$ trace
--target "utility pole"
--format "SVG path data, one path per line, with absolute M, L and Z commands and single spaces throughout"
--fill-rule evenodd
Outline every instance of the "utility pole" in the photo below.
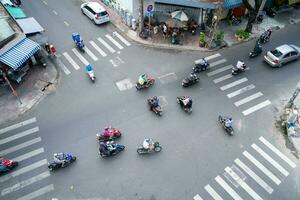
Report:
M 144 24 L 143 25 L 144 19 L 144 14 L 143 5 L 144 1 L 143 3 L 144 0 L 139 0 L 139 32 L 141 32 L 143 28 Z
M 293 104 L 294 106 L 294 101 L 300 92 L 300 81 L 297 85 L 296 89 L 293 94 L 286 106 L 286 108 L 292 108 Z

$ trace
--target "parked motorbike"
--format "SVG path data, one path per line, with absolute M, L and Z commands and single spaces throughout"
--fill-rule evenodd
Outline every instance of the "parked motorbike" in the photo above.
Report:
M 136 84 L 136 89 L 138 90 L 150 87 L 152 85 L 155 83 L 155 79 L 151 78 L 153 77 L 148 76 L 148 80 L 147 83 L 146 83 L 142 85 L 137 81 Z
M 183 87 L 187 87 L 193 85 L 198 82 L 199 82 L 200 79 L 199 78 L 195 73 L 191 73 L 188 78 L 183 79 L 182 84 Z
M 154 146 L 151 150 L 145 149 L 142 145 L 137 148 L 137 152 L 139 155 L 143 154 L 147 154 L 155 152 L 159 152 L 163 149 L 162 148 L 159 143 L 160 142 L 154 142 Z
M 11 160 L 2 158 L 0 160 L 0 175 L 10 171 L 15 167 L 18 166 L 18 162 L 16 161 Z
M 125 146 L 121 144 L 116 144 L 112 141 L 109 141 L 111 142 L 107 142 L 115 149 L 109 151 L 103 152 L 99 147 L 99 152 L 98 152 L 101 157 L 108 157 L 113 156 L 117 154 L 125 149 Z
M 102 134 L 97 133 L 99 134 L 96 134 L 96 137 L 100 142 L 103 141 L 113 140 L 121 137 L 121 131 L 115 128 L 111 127 L 109 127 L 110 137 L 105 137 L 105 136 L 102 132 Z
M 66 161 L 63 167 L 62 164 L 63 163 L 58 163 L 54 161 L 53 161 L 50 163 L 48 163 L 48 167 L 50 171 L 52 171 L 60 168 L 65 167 L 72 163 L 72 162 L 76 161 L 77 157 L 71 154 L 67 153 L 65 153 L 64 156 L 64 160 Z
M 177 97 L 176 100 L 179 105 L 180 103 L 180 105 L 183 109 L 185 112 L 190 113 L 192 112 L 192 102 L 190 102 L 190 105 L 189 106 L 185 105 L 184 106 L 183 100 L 187 98 L 186 96 L 180 96 L 182 97 Z M 191 101 L 193 100 L 189 100 Z
M 209 62 L 204 58 L 200 59 L 195 61 L 195 65 L 192 70 L 193 70 L 194 73 L 198 73 L 202 71 L 205 71 L 209 66 Z
M 160 116 L 162 115 L 162 109 L 160 105 L 158 105 L 154 107 L 153 106 L 153 101 L 152 103 L 153 99 L 154 98 L 148 98 L 147 101 L 151 111 L 152 111 L 156 114 Z
M 228 119 L 228 117 L 219 115 L 218 120 L 221 124 L 223 128 L 229 135 L 233 135 L 234 133 L 234 129 L 231 127 L 226 127 L 225 124 L 226 119 Z
M 236 17 L 233 15 L 231 17 L 231 21 L 232 25 L 238 25 L 243 21 L 241 19 Z

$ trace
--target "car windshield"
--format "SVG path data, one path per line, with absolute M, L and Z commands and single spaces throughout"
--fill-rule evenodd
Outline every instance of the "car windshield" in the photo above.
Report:
M 103 11 L 97 14 L 99 17 L 102 16 L 106 16 L 108 13 L 105 11 Z
M 271 51 L 271 52 L 274 56 L 279 57 L 283 54 L 282 53 L 276 49 L 274 50 Z

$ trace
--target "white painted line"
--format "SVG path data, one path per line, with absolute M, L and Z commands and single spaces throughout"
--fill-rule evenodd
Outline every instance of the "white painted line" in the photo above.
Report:
M 123 37 L 117 32 L 113 32 L 113 35 L 117 37 L 127 46 L 131 46 L 131 44 Z
M 11 159 L 17 161 L 19 162 L 27 159 L 42 153 L 44 152 L 44 148 L 41 148 L 34 150 L 30 152 L 24 154 L 20 156 L 13 158 Z
M 108 55 L 98 46 L 97 45 L 94 41 L 89 41 L 90 44 L 104 57 L 105 57 Z
M 233 87 L 245 82 L 249 80 L 247 78 L 243 78 L 241 79 L 240 79 L 229 84 L 225 85 L 219 88 L 223 91 Z
M 229 74 L 225 75 L 219 78 L 213 80 L 213 82 L 217 84 L 218 83 L 222 81 L 226 80 L 233 77 L 233 75 L 232 74 Z
M 228 60 L 224 59 L 223 59 L 210 63 L 209 67 L 213 67 L 226 62 Z
M 270 143 L 263 137 L 262 136 L 258 139 L 263 143 L 271 150 L 276 154 L 288 164 L 293 168 L 297 167 L 295 166 L 297 165 L 282 153 L 274 146 Z
M 227 184 L 220 176 L 216 176 L 218 177 L 215 177 L 216 182 L 218 182 L 229 195 L 235 200 L 242 200 L 242 198 Z
M 287 177 L 289 174 L 290 173 L 286 170 L 278 163 L 273 159 L 259 147 L 255 144 L 252 144 L 251 147 L 253 148 L 263 157 L 279 171 L 285 176 Z
M 4 139 L 0 140 L 0 145 L 7 143 L 20 138 L 31 134 L 39 131 L 39 128 L 37 127 L 33 127 L 35 128 L 29 129 L 27 130 L 11 136 Z
M 89 63 L 81 54 L 77 49 L 73 48 L 72 50 L 74 53 L 81 61 L 85 66 L 89 65 Z
M 63 70 L 66 75 L 69 75 L 71 73 L 68 69 L 60 59 L 58 59 L 56 60 L 59 67 Z
M 272 103 L 268 100 L 265 101 L 260 103 L 254 106 L 249 108 L 249 109 L 243 111 L 242 113 L 246 116 L 252 113 L 265 107 L 271 104 Z
M 66 26 L 70 26 L 70 24 L 66 21 L 64 21 L 64 23 Z
M 10 179 L 25 173 L 33 170 L 47 164 L 47 160 L 46 159 L 42 159 L 44 160 L 41 160 L 32 164 L 22 168 L 15 171 L 13 171 L 10 173 L 1 177 L 0 182 L 4 182 Z
M 33 139 L 26 142 L 22 143 L 18 145 L 16 145 L 7 149 L 0 151 L 0 155 L 3 156 L 16 151 L 29 146 L 39 142 L 41 142 L 41 138 L 39 137 L 34 139 Z
M 97 40 L 101 43 L 112 53 L 116 52 L 115 51 L 107 42 L 106 44 L 106 40 L 105 42 L 100 36 Z
M 98 59 L 95 55 L 96 54 L 93 54 L 85 45 L 85 52 L 95 61 L 99 60 Z
M 58 15 L 58 14 L 55 10 L 51 11 L 56 15 Z
M 1 191 L 1 195 L 4 196 L 11 193 L 19 190 L 34 183 L 42 180 L 50 176 L 50 175 L 49 171 L 46 171 L 40 174 L 23 181 L 20 182 L 10 187 L 6 188 Z
M 209 77 L 217 74 L 225 71 L 232 68 L 234 66 L 230 65 L 227 65 L 227 66 L 219 68 L 211 72 L 207 73 L 207 77 L 208 75 Z
M 218 57 L 222 55 L 219 53 L 217 53 L 206 57 L 205 58 L 206 60 L 210 60 Z
M 281 182 L 275 175 L 264 166 L 249 153 L 246 150 L 245 152 L 244 150 L 243 155 L 247 158 L 255 165 L 266 175 L 276 184 L 279 185 Z
M 63 54 L 64 56 L 73 67 L 77 70 L 81 69 L 80 68 L 77 63 L 73 60 L 67 52 L 64 52 Z
M 54 188 L 53 184 L 46 186 L 35 191 L 24 196 L 17 199 L 18 200 L 31 200 L 47 193 L 53 190 L 54 190 Z
M 254 180 L 264 189 L 270 194 L 273 192 L 273 189 L 264 181 L 257 175 L 248 167 L 241 161 L 239 159 L 235 159 L 234 162 L 242 169 Z
M 227 167 L 226 166 L 225 170 L 229 175 L 230 173 L 230 177 L 231 175 L 234 180 L 236 176 L 237 177 L 238 177 L 237 181 L 240 186 L 254 199 L 257 200 L 263 200 L 252 188 L 239 177 L 238 176 L 231 168 Z
M 231 98 L 244 93 L 250 90 L 255 88 L 255 85 L 251 84 L 252 85 L 249 85 L 233 92 L 229 94 L 226 95 L 228 96 L 226 97 Z
M 175 75 L 175 73 L 173 72 L 166 74 L 158 77 L 158 79 L 160 79 L 168 76 Z
M 198 194 L 194 196 L 193 199 L 194 200 L 203 200 L 200 196 L 199 194 Z
M 46 6 L 48 3 L 44 0 L 43 1 L 43 2 Z
M 264 95 L 260 92 L 259 92 L 257 93 L 256 93 L 240 100 L 234 103 L 236 107 L 237 106 L 238 107 L 253 100 L 262 96 Z
M 123 46 L 118 43 L 115 39 L 110 36 L 110 35 L 107 34 L 105 35 L 106 37 L 107 38 L 116 46 L 120 49 L 123 49 Z
M 208 184 L 209 185 L 207 185 L 204 187 L 207 192 L 214 198 L 212 199 L 219 200 L 223 200 L 219 194 Z
M 10 126 L 6 127 L 2 129 L 0 129 L 0 135 L 7 132 L 21 127 L 35 122 L 37 121 L 35 117 L 30 119 L 29 119 L 16 124 L 14 124 Z

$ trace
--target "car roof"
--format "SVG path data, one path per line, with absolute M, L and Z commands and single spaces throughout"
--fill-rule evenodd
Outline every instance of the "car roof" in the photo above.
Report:
M 282 45 L 276 48 L 276 50 L 280 51 L 281 53 L 285 54 L 292 51 L 295 51 L 295 49 L 290 46 L 286 44 Z
M 88 2 L 87 5 L 97 13 L 104 11 L 106 10 L 98 3 L 96 2 Z

